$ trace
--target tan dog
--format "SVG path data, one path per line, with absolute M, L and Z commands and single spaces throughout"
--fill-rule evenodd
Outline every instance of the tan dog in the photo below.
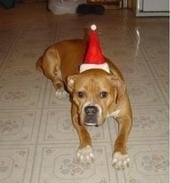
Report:
M 116 119 L 119 125 L 119 133 L 114 145 L 113 162 L 113 166 L 118 169 L 128 166 L 129 160 L 126 147 L 127 139 L 131 129 L 132 123 L 132 112 L 123 77 L 118 69 L 107 57 L 106 60 L 110 68 L 110 74 L 100 69 L 92 69 L 79 73 L 79 67 L 83 59 L 87 44 L 86 40 L 76 39 L 74 40 L 67 40 L 59 42 L 49 47 L 40 58 L 37 62 L 37 68 L 41 70 L 46 77 L 51 80 L 56 90 L 56 94 L 60 97 L 64 92 L 65 90 L 69 92 L 72 104 L 71 115 L 73 124 L 78 134 L 80 141 L 80 145 L 77 153 L 77 157 L 80 162 L 86 163 L 90 163 L 94 158 L 91 139 L 86 127 L 86 125 L 100 126 L 105 122 L 106 118 L 111 116 Z

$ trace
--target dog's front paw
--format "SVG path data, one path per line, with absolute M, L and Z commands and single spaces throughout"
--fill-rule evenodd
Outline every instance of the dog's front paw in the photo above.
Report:
M 85 148 L 78 149 L 77 154 L 77 158 L 79 162 L 84 164 L 91 163 L 94 161 L 94 155 L 92 147 L 88 145 L 89 146 L 83 147 Z
M 129 166 L 130 159 L 127 154 L 122 154 L 119 152 L 115 152 L 113 155 L 113 159 L 112 164 L 114 168 L 119 170 L 120 169 L 125 169 L 126 167 L 130 167 Z
M 56 91 L 56 97 L 59 99 L 66 98 L 67 96 L 67 92 L 62 88 L 58 89 Z

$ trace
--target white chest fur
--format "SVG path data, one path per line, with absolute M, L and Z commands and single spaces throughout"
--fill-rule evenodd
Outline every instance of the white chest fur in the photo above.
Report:
M 119 109 L 115 111 L 110 114 L 108 114 L 108 118 L 109 117 L 117 118 L 119 116 L 120 110 L 121 109 Z

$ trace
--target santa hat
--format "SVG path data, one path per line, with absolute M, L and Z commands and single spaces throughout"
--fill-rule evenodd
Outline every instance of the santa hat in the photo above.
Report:
M 90 69 L 101 69 L 109 73 L 110 73 L 110 70 L 108 65 L 105 61 L 105 59 L 102 53 L 102 51 L 100 47 L 100 44 L 98 36 L 96 29 L 96 25 L 91 25 L 91 30 L 89 32 L 89 41 L 87 49 L 85 55 L 83 64 L 80 65 L 80 73 Z

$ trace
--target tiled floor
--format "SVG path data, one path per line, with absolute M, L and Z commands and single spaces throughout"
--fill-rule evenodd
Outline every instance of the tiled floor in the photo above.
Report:
M 0 7 L 0 183 L 117 183 L 168 183 L 168 169 L 169 165 L 168 142 L 168 54 L 168 18 L 135 18 L 130 12 L 117 10 L 111 11 L 102 16 L 92 15 L 82 16 L 72 15 L 56 16 L 46 10 L 44 4 L 29 4 L 27 5 L 17 5 L 15 9 L 6 10 Z M 83 28 L 88 26 L 93 23 L 97 24 L 104 53 L 113 60 L 120 68 L 125 77 L 134 112 L 134 126 L 128 142 L 129 151 L 129 155 L 131 159 L 131 167 L 123 171 L 116 171 L 111 166 L 111 145 L 115 138 L 117 131 L 116 124 L 109 119 L 102 128 L 93 128 L 89 129 L 93 138 L 93 144 L 96 155 L 96 160 L 94 164 L 90 166 L 81 166 L 75 160 L 75 154 L 78 144 L 78 138 L 71 124 L 70 115 L 70 104 L 67 98 L 63 100 L 57 100 L 50 82 L 45 79 L 42 74 L 35 70 L 35 62 L 45 48 L 56 41 L 69 38 L 79 38 L 83 36 Z

